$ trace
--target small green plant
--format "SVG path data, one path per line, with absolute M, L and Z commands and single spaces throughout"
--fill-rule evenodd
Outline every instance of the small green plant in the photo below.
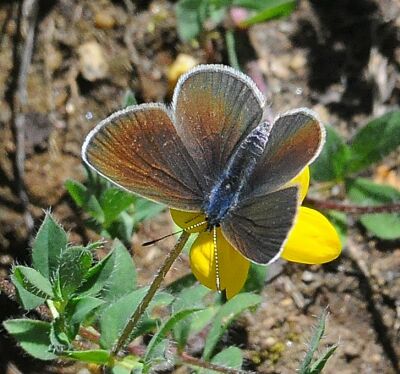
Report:
M 242 28 L 274 18 L 290 14 L 294 9 L 296 4 L 296 0 L 179 0 L 176 6 L 176 11 L 178 31 L 180 38 L 185 41 L 196 38 L 203 30 L 204 23 L 208 20 L 212 21 L 216 25 L 222 22 L 226 15 L 228 10 L 233 7 L 240 7 L 249 10 L 249 17 L 241 23 Z
M 208 361 L 215 364 L 224 362 L 227 367 L 240 368 L 242 364 L 242 352 L 237 348 L 231 347 L 217 353 L 215 347 L 222 335 L 240 313 L 259 304 L 261 300 L 260 296 L 250 293 L 243 293 L 222 305 L 219 297 L 215 298 L 206 287 L 195 284 L 189 276 L 189 282 L 179 281 L 154 294 L 145 309 L 138 310 L 149 291 L 149 287 L 139 287 L 136 281 L 136 269 L 129 253 L 120 241 L 116 240 L 110 252 L 100 260 L 96 260 L 95 252 L 102 243 L 96 243 L 86 246 L 73 246 L 68 243 L 67 235 L 48 213 L 36 236 L 32 251 L 32 267 L 18 265 L 13 268 L 11 278 L 16 288 L 18 298 L 23 308 L 29 311 L 41 305 L 47 305 L 48 313 L 45 321 L 25 318 L 8 320 L 3 326 L 19 342 L 23 349 L 31 355 L 42 360 L 65 358 L 107 366 L 117 373 L 128 373 L 134 369 L 144 373 L 161 363 L 182 364 L 186 361 L 195 366 L 197 360 L 184 353 L 188 339 L 203 330 L 206 325 L 212 324 L 207 336 L 201 365 Z M 127 343 L 144 334 L 153 334 L 145 349 L 143 355 L 119 355 Z M 135 328 L 128 331 L 127 326 L 133 315 L 139 316 Z M 172 357 L 167 357 L 171 350 L 168 337 L 172 337 L 176 344 Z M 160 318 L 160 308 L 165 308 Z
M 94 243 L 87 246 L 74 246 L 68 243 L 67 234 L 51 215 L 47 214 L 36 236 L 32 250 L 32 267 L 18 265 L 13 268 L 11 279 L 16 288 L 19 302 L 27 312 L 38 307 L 44 321 L 26 318 L 11 319 L 4 322 L 4 327 L 30 355 L 42 360 L 69 359 L 104 366 L 114 374 L 147 373 L 161 365 L 173 366 L 186 365 L 205 373 L 216 371 L 242 373 L 243 353 L 239 348 L 232 346 L 216 351 L 218 342 L 235 319 L 244 311 L 257 307 L 261 301 L 261 296 L 248 292 L 243 292 L 226 302 L 205 287 L 195 283 L 193 277 L 187 276 L 171 284 L 162 291 L 157 290 L 168 268 L 182 249 L 190 234 L 184 233 L 149 287 L 142 287 L 137 284 L 135 266 L 129 253 L 120 241 L 115 240 L 109 254 L 97 261 L 96 251 L 102 243 Z M 189 340 L 207 331 L 202 357 L 197 359 L 186 352 Z M 141 354 L 126 353 L 125 347 L 137 338 L 146 335 L 151 337 L 147 344 L 137 343 L 140 349 L 130 349 L 129 353 L 140 350 Z M 319 322 L 318 335 L 311 342 L 308 365 L 323 333 L 325 317 Z M 326 361 L 333 352 L 333 347 L 322 358 L 312 365 L 313 371 L 304 371 L 301 373 L 319 373 Z
M 380 161 L 400 145 L 400 111 L 393 111 L 373 120 L 358 130 L 348 144 L 330 125 L 326 127 L 327 133 L 326 142 L 323 150 L 318 158 L 311 167 L 311 175 L 313 180 L 319 182 L 320 189 L 329 189 L 338 184 L 343 192 L 342 196 L 348 199 L 352 205 L 322 203 L 320 208 L 331 209 L 330 217 L 341 233 L 345 235 L 347 224 L 346 212 L 358 214 L 360 223 L 373 235 L 384 240 L 394 240 L 400 238 L 400 191 L 392 187 L 375 183 L 366 178 L 358 177 L 359 173 L 363 172 L 373 164 Z
M 327 315 L 328 315 L 325 310 L 320 317 L 316 326 L 305 356 L 301 365 L 298 372 L 301 374 L 317 374 L 321 372 L 328 360 L 334 353 L 338 346 L 335 344 L 330 347 L 318 358 L 313 362 L 313 358 L 324 335 Z
M 93 172 L 88 168 L 86 168 L 87 179 L 84 184 L 72 179 L 65 181 L 65 187 L 76 205 L 82 209 L 90 218 L 86 222 L 88 226 L 102 236 L 109 238 L 118 238 L 126 244 L 131 243 L 132 234 L 139 223 L 156 215 L 166 208 L 162 205 L 154 203 L 148 200 L 135 196 L 116 187 L 113 187 L 110 182 Z

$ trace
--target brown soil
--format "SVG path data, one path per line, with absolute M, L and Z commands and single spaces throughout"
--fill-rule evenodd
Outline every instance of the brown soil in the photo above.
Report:
M 184 44 L 178 39 L 172 1 L 130 1 L 92 0 L 74 1 L 41 1 L 32 62 L 27 79 L 28 102 L 25 114 L 26 141 L 25 184 L 29 202 L 28 208 L 37 229 L 45 209 L 51 208 L 58 220 L 70 231 L 71 239 L 77 242 L 95 238 L 95 234 L 82 227 L 82 214 L 67 196 L 63 184 L 67 178 L 83 179 L 79 149 L 85 136 L 98 121 L 120 107 L 127 88 L 134 91 L 139 102 L 168 101 L 167 68 L 182 51 L 205 63 L 228 63 L 221 29 L 206 32 L 199 44 Z M 324 344 L 339 343 L 339 348 L 327 366 L 325 373 L 400 373 L 400 242 L 381 242 L 371 237 L 351 220 L 349 240 L 341 258 L 326 266 L 306 266 L 278 263 L 270 270 L 271 278 L 263 293 L 264 302 L 254 314 L 247 313 L 232 329 L 226 339 L 244 348 L 247 368 L 263 373 L 294 373 L 302 357 L 317 315 L 325 308 L 329 307 L 330 315 Z M 258 25 L 236 35 L 239 60 L 249 72 L 253 66 L 263 74 L 274 113 L 302 106 L 311 108 L 348 138 L 368 119 L 398 107 L 399 98 L 400 30 L 400 4 L 394 0 L 313 1 L 302 1 L 291 17 Z M 16 57 L 19 15 L 19 2 L 3 1 L 0 6 L 0 222 L 0 278 L 6 278 L 12 262 L 29 263 L 29 234 L 25 224 L 24 207 L 19 198 L 14 159 L 16 149 L 12 127 L 12 99 L 17 77 Z M 147 283 L 168 249 L 173 245 L 173 238 L 149 249 L 140 247 L 143 241 L 158 237 L 173 230 L 169 217 L 166 213 L 143 225 L 133 239 L 132 252 L 139 268 L 141 283 Z M 75 372 L 77 368 L 48 367 L 23 355 L 2 330 L 0 344 L 0 373 Z M 399 187 L 400 156 L 397 152 L 368 173 L 376 179 Z M 23 313 L 16 304 L 0 293 L 0 320 Z M 167 280 L 171 280 L 189 270 L 187 258 L 183 256 Z M 84 54 L 90 54 L 89 61 L 84 62 Z

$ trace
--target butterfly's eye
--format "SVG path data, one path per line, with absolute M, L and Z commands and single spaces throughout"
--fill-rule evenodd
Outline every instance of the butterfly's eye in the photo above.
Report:
M 220 227 L 220 223 L 218 223 L 214 226 L 218 228 Z

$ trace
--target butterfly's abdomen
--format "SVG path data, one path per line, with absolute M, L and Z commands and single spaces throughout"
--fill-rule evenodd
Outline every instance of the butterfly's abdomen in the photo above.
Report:
M 236 206 L 241 191 L 246 184 L 265 148 L 267 142 L 271 127 L 269 123 L 263 122 L 253 129 L 237 148 L 230 158 L 226 168 L 212 190 L 204 207 L 204 211 L 207 217 L 209 227 L 218 225 L 232 207 Z

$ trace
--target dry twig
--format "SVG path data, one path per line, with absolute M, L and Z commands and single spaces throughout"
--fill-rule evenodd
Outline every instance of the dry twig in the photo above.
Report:
M 25 144 L 25 116 L 27 109 L 28 100 L 27 87 L 27 77 L 32 57 L 36 25 L 39 7 L 39 0 L 25 0 L 22 4 L 22 10 L 19 25 L 19 31 L 18 42 L 21 46 L 16 59 L 18 66 L 18 72 L 15 90 L 12 100 L 12 117 L 16 148 L 15 155 L 15 176 L 18 194 L 24 211 L 24 216 L 26 227 L 30 233 L 33 227 L 33 219 L 28 209 L 29 200 L 26 192 L 24 180 Z

